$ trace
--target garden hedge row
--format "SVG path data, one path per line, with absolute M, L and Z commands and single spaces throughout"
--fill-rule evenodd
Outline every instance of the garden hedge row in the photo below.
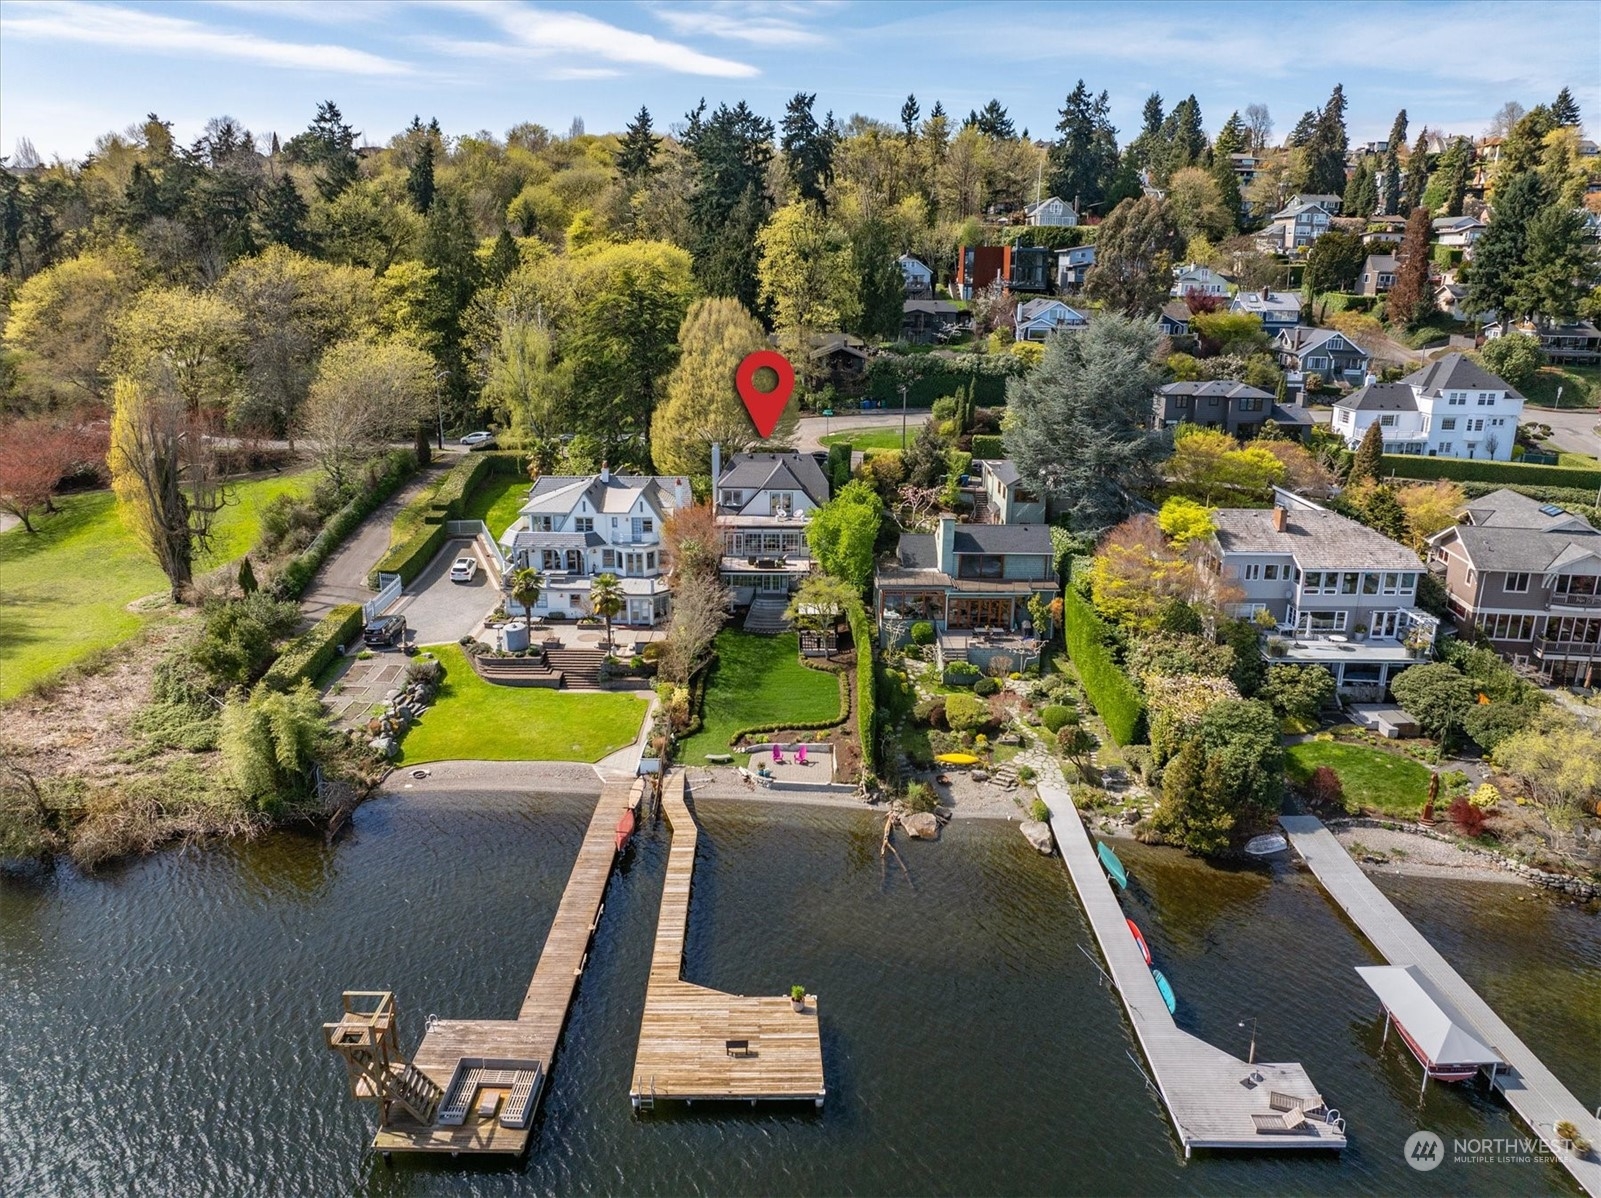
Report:
M 877 726 L 876 689 L 874 667 L 874 632 L 872 622 L 863 603 L 855 603 L 850 606 L 847 613 L 856 655 L 856 684 L 857 688 L 856 709 L 857 730 L 864 763 L 864 771 L 875 772 L 877 758 Z
M 417 468 L 417 458 L 412 450 L 396 450 L 385 456 L 383 469 L 374 482 L 333 514 L 309 546 L 290 560 L 276 575 L 272 587 L 279 598 L 297 600 L 328 556 L 382 503 L 389 498 Z
M 1104 721 L 1112 738 L 1120 746 L 1142 741 L 1145 734 L 1146 716 L 1144 702 L 1133 682 L 1114 662 L 1106 644 L 1105 626 L 1088 602 L 1071 586 L 1063 591 L 1065 639 L 1069 655 L 1080 676 L 1086 696 Z
M 975 434 L 971 439 L 971 451 L 974 459 L 1002 459 L 1006 457 L 1003 436 L 996 434 Z
M 868 397 L 894 406 L 900 403 L 900 385 L 906 384 L 908 407 L 929 408 L 937 399 L 965 391 L 971 382 L 975 403 L 983 405 L 1000 405 L 1006 402 L 1006 379 L 1023 375 L 1029 369 L 1023 360 L 1012 354 L 946 356 L 926 354 L 877 356 L 869 363 L 866 372 Z
M 400 574 L 404 584 L 410 584 L 426 567 L 447 540 L 446 521 L 461 519 L 467 502 L 480 485 L 493 476 L 517 473 L 519 456 L 507 453 L 481 453 L 470 455 L 451 469 L 432 495 L 420 496 L 410 507 L 423 510 L 423 521 L 417 532 L 398 544 L 392 546 L 368 576 L 369 585 L 376 586 L 377 575 L 381 573 Z
M 315 680 L 333 659 L 340 647 L 351 641 L 363 629 L 363 612 L 360 604 L 344 604 L 334 608 L 321 621 L 289 643 L 263 678 L 263 682 L 272 689 L 282 691 L 293 689 L 302 679 Z
M 1535 486 L 1565 487 L 1587 489 L 1593 495 L 1601 483 L 1601 470 L 1482 460 L 1465 460 L 1414 455 L 1383 455 L 1381 473 L 1407 479 L 1447 479 L 1460 482 L 1480 482 L 1502 484 L 1517 483 Z

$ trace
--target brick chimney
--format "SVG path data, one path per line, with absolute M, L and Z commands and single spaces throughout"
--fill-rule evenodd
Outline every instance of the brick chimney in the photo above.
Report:
M 1271 299 L 1271 290 L 1269 285 L 1264 285 L 1261 289 L 1260 297 L 1265 303 Z
M 1287 527 L 1287 510 L 1281 505 L 1275 505 L 1272 509 L 1272 520 L 1275 531 L 1281 533 L 1285 532 Z

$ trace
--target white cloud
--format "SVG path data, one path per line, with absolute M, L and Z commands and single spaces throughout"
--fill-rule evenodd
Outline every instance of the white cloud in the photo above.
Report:
M 17 0 L 0 11 L 0 29 L 10 36 L 108 46 L 128 51 L 196 57 L 205 56 L 233 59 L 282 68 L 325 71 L 368 76 L 411 74 L 412 68 L 407 64 L 343 46 L 287 42 L 248 33 L 225 30 L 195 22 L 107 4 L 76 3 L 71 0 Z
M 727 78 L 748 78 L 760 73 L 753 65 L 705 54 L 684 45 L 625 29 L 583 14 L 537 9 L 526 5 L 475 0 L 459 0 L 446 6 L 453 10 L 474 13 L 512 38 L 521 55 L 569 55 L 634 66 L 655 67 L 676 73 Z M 469 42 L 441 42 L 442 48 L 454 45 L 461 52 L 487 56 L 490 43 Z
M 676 33 L 683 35 L 698 34 L 760 46 L 776 47 L 823 44 L 827 39 L 820 34 L 804 27 L 799 21 L 783 19 L 773 15 L 775 11 L 793 10 L 792 6 L 732 4 L 715 4 L 708 7 L 690 8 L 679 5 L 667 6 L 653 5 L 650 10 Z

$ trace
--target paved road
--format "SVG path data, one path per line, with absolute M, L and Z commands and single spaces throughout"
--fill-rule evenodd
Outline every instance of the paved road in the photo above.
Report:
M 337 605 L 352 602 L 362 603 L 373 597 L 374 592 L 367 586 L 366 576 L 389 549 L 392 523 L 400 510 L 426 487 L 436 482 L 441 475 L 437 466 L 416 476 L 375 510 L 325 562 L 302 597 L 302 615 L 313 623 Z
M 501 600 L 500 594 L 493 584 L 473 538 L 459 538 L 448 541 L 433 561 L 389 610 L 407 617 L 409 642 L 418 645 L 451 643 L 470 633 Z M 460 555 L 471 555 L 479 560 L 480 568 L 471 583 L 453 583 L 447 578 L 451 565 Z
M 819 416 L 800 417 L 795 448 L 804 451 L 823 449 L 820 438 L 827 434 L 867 428 L 900 427 L 902 416 L 898 409 L 892 412 L 855 413 L 828 418 Z M 928 417 L 928 409 L 909 409 L 906 415 L 908 433 L 914 435 Z
M 1547 443 L 1559 451 L 1601 456 L 1601 415 L 1596 408 L 1573 408 L 1560 410 L 1527 406 L 1523 418 L 1525 423 L 1542 423 L 1550 426 L 1554 433 Z

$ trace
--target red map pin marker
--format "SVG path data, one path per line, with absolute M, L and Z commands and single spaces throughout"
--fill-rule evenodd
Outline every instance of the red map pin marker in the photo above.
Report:
M 794 388 L 795 378 L 793 369 L 785 356 L 775 350 L 760 350 L 747 355 L 738 366 L 735 378 L 736 388 L 758 433 L 765 439 L 771 436 Z M 755 374 L 761 367 L 768 367 L 777 374 L 777 385 L 770 391 L 760 391 L 755 384 Z

